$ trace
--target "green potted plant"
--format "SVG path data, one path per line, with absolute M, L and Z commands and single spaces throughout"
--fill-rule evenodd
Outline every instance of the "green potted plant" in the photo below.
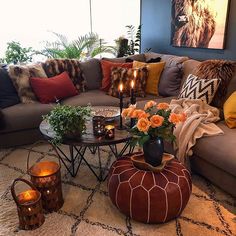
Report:
M 63 140 L 65 138 L 80 138 L 82 135 L 86 130 L 86 120 L 91 114 L 91 107 L 89 106 L 84 107 L 78 106 L 76 107 L 68 105 L 59 105 L 59 104 L 51 110 L 50 113 L 42 117 L 49 123 L 49 124 L 55 133 L 55 137 L 53 138 L 52 143 L 56 145 L 60 144 Z

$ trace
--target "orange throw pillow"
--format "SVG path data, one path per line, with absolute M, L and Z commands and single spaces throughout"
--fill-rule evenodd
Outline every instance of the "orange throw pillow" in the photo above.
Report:
M 132 68 L 133 64 L 134 63 L 120 63 L 112 62 L 104 60 L 101 60 L 102 73 L 103 73 L 102 85 L 101 89 L 107 93 L 111 85 L 111 69 L 114 67 L 130 68 Z

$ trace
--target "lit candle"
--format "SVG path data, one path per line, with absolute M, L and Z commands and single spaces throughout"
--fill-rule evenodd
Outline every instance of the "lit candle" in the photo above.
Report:
M 105 138 L 108 139 L 113 139 L 115 134 L 115 127 L 112 125 L 106 125 L 105 128 Z
M 134 87 L 135 83 L 134 80 L 131 80 L 131 100 L 130 101 L 133 106 L 136 102 L 135 96 L 134 93 Z
M 124 128 L 123 127 L 122 122 L 122 117 L 121 113 L 122 115 L 123 103 L 123 85 L 121 82 L 119 86 L 119 90 L 120 104 L 120 129 Z
M 22 192 L 22 193 L 18 195 L 18 199 L 21 204 L 25 204 L 26 203 L 28 204 L 36 201 L 38 197 L 37 192 L 34 190 L 28 190 L 24 192 Z

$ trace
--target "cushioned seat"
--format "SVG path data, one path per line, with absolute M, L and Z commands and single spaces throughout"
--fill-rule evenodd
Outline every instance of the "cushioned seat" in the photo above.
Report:
M 100 106 L 104 105 L 111 106 L 119 106 L 119 99 L 105 94 L 105 92 L 98 90 L 92 90 L 85 92 L 73 97 L 66 99 L 60 102 L 64 105 L 81 106 L 85 106 L 90 103 L 93 106 Z
M 46 115 L 55 105 L 56 104 L 42 104 L 37 102 L 35 103 L 25 104 L 21 103 L 4 109 L 2 111 L 4 117 L 5 127 L 4 129 L 0 130 L 0 133 L 11 132 L 20 130 L 24 130 L 38 128 L 39 125 L 42 120 L 42 115 Z
M 234 176 L 236 176 L 236 171 L 235 173 L 236 167 L 236 142 L 235 129 L 230 129 L 226 126 L 224 121 L 222 121 L 217 123 L 218 126 L 224 131 L 223 135 L 207 137 L 202 137 L 204 138 L 199 139 L 193 149 L 195 155 L 196 155 L 215 166 L 223 170 L 225 170 Z

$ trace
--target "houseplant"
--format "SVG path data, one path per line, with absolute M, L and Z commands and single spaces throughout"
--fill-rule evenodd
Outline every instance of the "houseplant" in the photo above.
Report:
M 55 133 L 55 137 L 53 138 L 52 143 L 56 145 L 60 144 L 63 140 L 65 138 L 80 138 L 82 134 L 86 131 L 86 127 L 85 123 L 87 118 L 91 115 L 91 108 L 90 106 L 82 107 L 78 106 L 76 107 L 68 105 L 61 105 L 59 104 L 53 108 L 50 112 L 50 113 L 43 117 L 49 124 Z
M 165 103 L 157 103 L 153 101 L 148 101 L 145 105 L 144 109 L 136 109 L 135 105 L 123 110 L 122 115 L 125 118 L 132 118 L 136 120 L 136 125 L 131 128 L 130 131 L 133 135 L 133 139 L 132 144 L 135 145 L 138 143 L 143 149 L 145 161 L 153 166 L 157 166 L 161 164 L 164 148 L 163 140 L 172 142 L 176 139 L 173 133 L 173 130 L 178 122 L 184 122 L 187 116 L 183 113 L 180 114 L 172 113 L 169 108 L 169 104 Z

